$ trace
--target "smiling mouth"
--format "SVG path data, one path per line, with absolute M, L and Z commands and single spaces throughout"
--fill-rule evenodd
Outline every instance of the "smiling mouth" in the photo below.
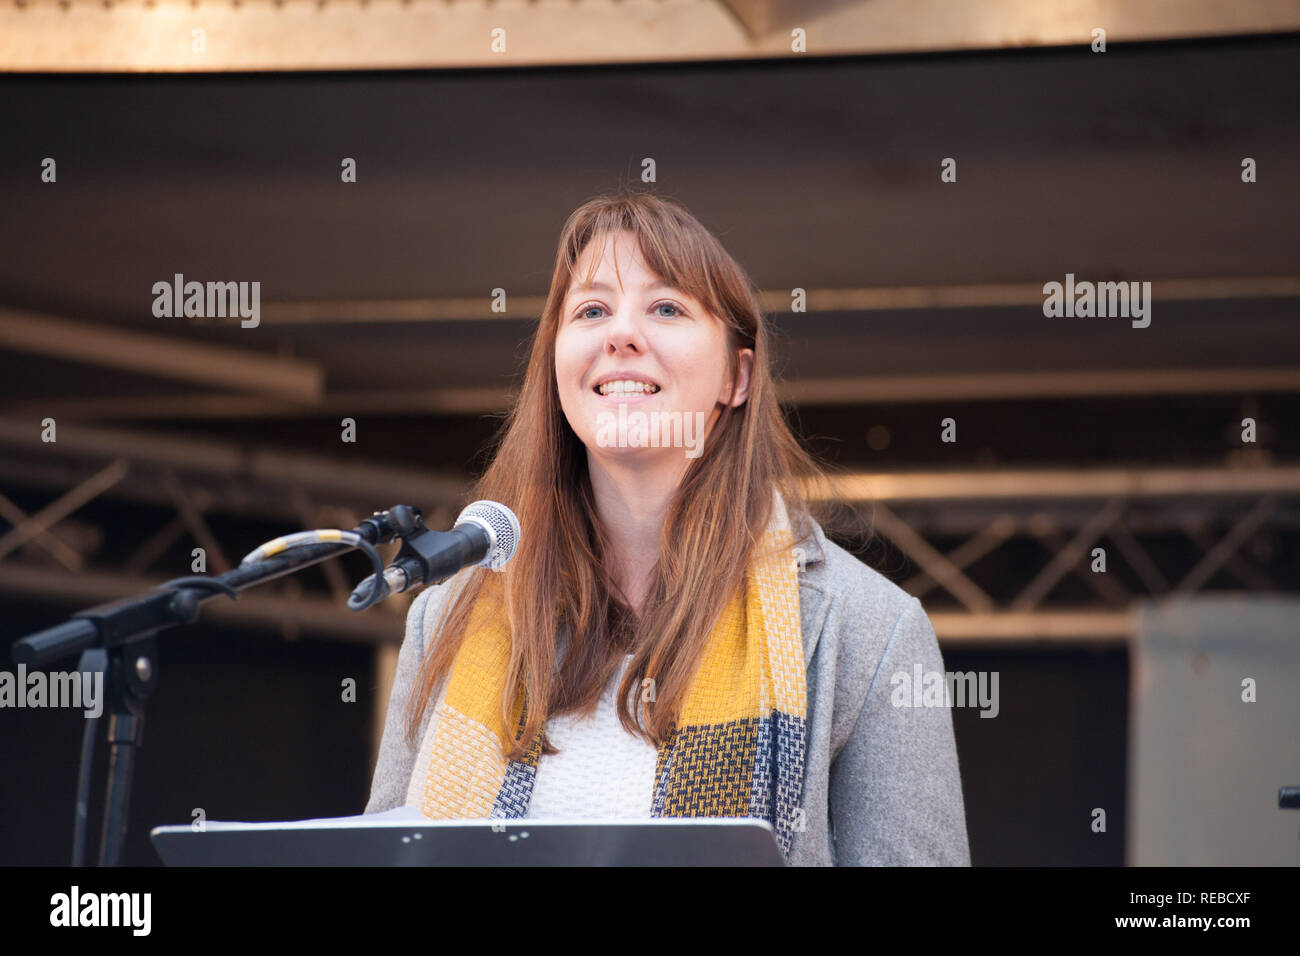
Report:
M 632 397 L 656 394 L 660 391 L 660 387 L 652 383 L 626 380 L 619 380 L 604 383 L 594 386 L 593 390 L 596 394 L 606 397 Z

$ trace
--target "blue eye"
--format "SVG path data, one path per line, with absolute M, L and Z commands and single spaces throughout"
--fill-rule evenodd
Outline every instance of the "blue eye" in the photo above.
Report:
M 681 307 L 669 301 L 662 301 L 655 304 L 652 309 L 660 309 L 666 307 L 673 310 L 673 314 L 669 315 L 658 314 L 660 318 L 674 318 L 683 316 L 685 313 Z M 600 317 L 589 314 L 595 309 L 604 314 L 605 310 L 603 306 L 596 304 L 591 304 L 580 309 L 574 317 L 584 319 L 592 319 Z

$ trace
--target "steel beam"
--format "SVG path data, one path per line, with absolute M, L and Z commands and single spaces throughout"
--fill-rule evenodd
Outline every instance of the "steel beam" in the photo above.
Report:
M 68 424 L 59 426 L 57 442 L 42 442 L 39 427 L 31 421 L 0 418 L 0 446 L 20 449 L 19 454 L 8 453 L 0 457 L 0 475 L 22 470 L 24 462 L 13 460 L 23 456 L 36 473 L 44 462 L 78 462 L 98 458 L 121 458 L 137 466 L 172 470 L 189 481 L 194 475 L 238 480 L 252 498 L 269 486 L 283 490 L 292 486 L 366 506 L 377 498 L 387 506 L 401 501 L 419 506 L 461 501 L 469 483 L 465 479 L 409 468 L 399 468 L 373 463 L 359 451 L 355 460 L 283 451 L 226 440 L 197 438 Z
M 936 611 L 926 611 L 940 641 L 951 643 L 1024 645 L 1111 645 L 1122 646 L 1138 632 L 1137 609 L 1118 611 L 1091 611 L 1082 609 L 1058 611 L 967 613 Z
M 1027 499 L 1165 498 L 1180 496 L 1250 496 L 1271 494 L 1300 495 L 1300 465 L 1279 465 L 1268 467 L 1041 469 L 1009 469 L 995 472 L 979 471 L 859 473 L 836 477 L 831 489 L 813 494 L 824 500 L 913 502 L 924 501 L 964 502 L 978 499 L 1023 501 Z
M 324 391 L 324 370 L 316 363 L 272 356 L 253 348 L 242 349 L 139 332 L 39 313 L 0 308 L 0 345 L 19 351 L 206 386 L 223 387 L 309 402 L 320 398 Z

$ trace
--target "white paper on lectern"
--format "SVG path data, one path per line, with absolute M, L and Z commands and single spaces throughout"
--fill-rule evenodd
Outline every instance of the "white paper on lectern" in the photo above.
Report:
M 678 828 L 684 826 L 714 827 L 721 826 L 758 826 L 771 831 L 771 824 L 762 818 L 748 817 L 593 818 L 505 819 L 429 819 L 416 807 L 403 806 L 377 813 L 332 818 L 263 822 L 207 821 L 203 829 L 208 832 L 240 830 L 280 830 L 332 828 L 426 826 L 460 826 L 477 823 L 487 823 L 535 828 L 573 826 L 641 826 Z M 171 831 L 194 828 L 183 824 L 172 827 L 160 827 L 155 829 Z
M 237 830 L 257 829 L 272 830 L 336 827 L 344 828 L 373 826 L 377 827 L 431 822 L 416 807 L 402 806 L 383 812 L 342 817 L 284 821 L 259 822 L 207 821 L 202 828 L 206 831 Z

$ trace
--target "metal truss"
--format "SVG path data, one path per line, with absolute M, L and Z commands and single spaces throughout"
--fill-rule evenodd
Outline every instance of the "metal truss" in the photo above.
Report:
M 1252 592 L 1279 592 L 1285 589 L 1257 559 L 1271 557 L 1272 544 L 1260 534 L 1269 528 L 1300 528 L 1300 469 L 1290 466 L 1148 469 L 1050 470 L 851 476 L 840 486 L 858 489 L 845 495 L 870 517 L 872 529 L 920 570 L 899 585 L 926 603 L 946 591 L 932 606 L 955 602 L 964 612 L 929 610 L 939 637 L 952 640 L 1009 641 L 1124 642 L 1135 630 L 1135 602 L 1201 593 L 1221 571 Z M 996 588 L 978 585 L 970 569 L 1030 540 L 1039 544 L 1041 559 L 1026 565 L 1024 557 L 1005 558 L 1003 566 L 1024 567 L 1024 575 L 999 575 Z M 1149 551 L 1153 537 L 1181 536 L 1197 556 L 1191 567 L 1176 573 L 1162 567 Z M 1069 575 L 1079 579 L 1093 592 L 1096 604 L 1072 608 L 1050 599 Z M 1091 571 L 1093 548 L 1105 548 L 1107 573 Z M 961 541 L 945 552 L 931 540 Z M 1258 553 L 1248 557 L 1242 549 L 1253 541 Z
M 1058 469 L 858 474 L 840 477 L 832 494 L 870 516 L 871 528 L 920 569 L 900 585 L 924 601 L 937 633 L 945 640 L 1123 642 L 1133 631 L 1135 601 L 1200 592 L 1222 571 L 1252 592 L 1277 592 L 1286 586 L 1244 549 L 1267 528 L 1300 528 L 1300 467 L 1260 462 L 1205 468 Z M 189 569 L 157 570 L 157 562 L 185 535 L 205 550 L 210 570 L 219 574 L 233 563 L 209 525 L 210 515 L 253 517 L 293 528 L 354 526 L 366 510 L 403 502 L 420 506 L 433 526 L 450 523 L 468 488 L 463 479 L 216 441 L 69 425 L 60 427 L 57 443 L 43 444 L 29 422 L 0 421 L 0 489 L 23 487 L 57 492 L 55 499 L 31 514 L 0 492 L 0 515 L 13 527 L 0 536 L 0 591 L 87 605 L 141 591 Z M 209 605 L 215 618 L 277 627 L 289 638 L 303 632 L 370 643 L 397 640 L 399 632 L 377 635 L 373 620 L 343 612 L 349 584 L 341 567 L 322 564 L 330 595 L 308 595 L 297 579 L 287 579 L 280 595 L 251 595 Z M 94 565 L 102 533 L 77 527 L 75 513 L 99 498 L 170 509 L 171 517 L 144 534 L 127 558 L 111 570 Z M 976 565 L 1029 540 L 1038 543 L 1038 560 L 1010 560 L 1024 575 L 999 574 L 996 587 L 977 583 Z M 1198 555 L 1190 567 L 1174 574 L 1150 553 L 1152 535 L 1179 534 Z M 1096 599 L 1086 607 L 1066 606 L 1052 596 L 1070 575 L 1081 579 Z M 1105 542 L 1109 573 L 1091 572 L 1091 550 Z M 393 613 L 404 609 L 396 600 L 383 606 Z
M 188 567 L 158 570 L 158 561 L 185 535 L 205 551 L 209 572 L 223 573 L 234 563 L 208 524 L 212 514 L 282 522 L 287 530 L 314 527 L 352 527 L 371 510 L 405 502 L 419 506 L 434 527 L 450 521 L 465 492 L 464 481 L 405 469 L 354 464 L 346 461 L 207 440 L 60 425 L 56 442 L 42 443 L 33 425 L 0 419 L 0 516 L 13 527 L 0 536 L 0 591 L 85 606 L 150 589 L 163 579 L 188 573 Z M 319 564 L 329 586 L 330 597 L 306 595 L 298 578 L 285 578 L 275 592 L 244 595 L 236 602 L 209 602 L 203 613 L 217 620 L 273 627 L 292 640 L 305 630 L 322 637 L 370 643 L 400 640 L 400 628 L 376 628 L 374 620 L 345 610 L 351 586 L 337 561 Z M 105 537 L 100 529 L 77 523 L 76 513 L 100 498 L 172 510 L 172 517 L 143 535 L 130 554 L 113 569 L 94 566 L 94 554 Z M 2 491 L 18 487 L 56 492 L 57 497 L 30 515 Z M 389 614 L 404 613 L 406 602 L 394 599 L 380 606 Z M 29 545 L 45 555 L 16 561 L 18 550 Z

